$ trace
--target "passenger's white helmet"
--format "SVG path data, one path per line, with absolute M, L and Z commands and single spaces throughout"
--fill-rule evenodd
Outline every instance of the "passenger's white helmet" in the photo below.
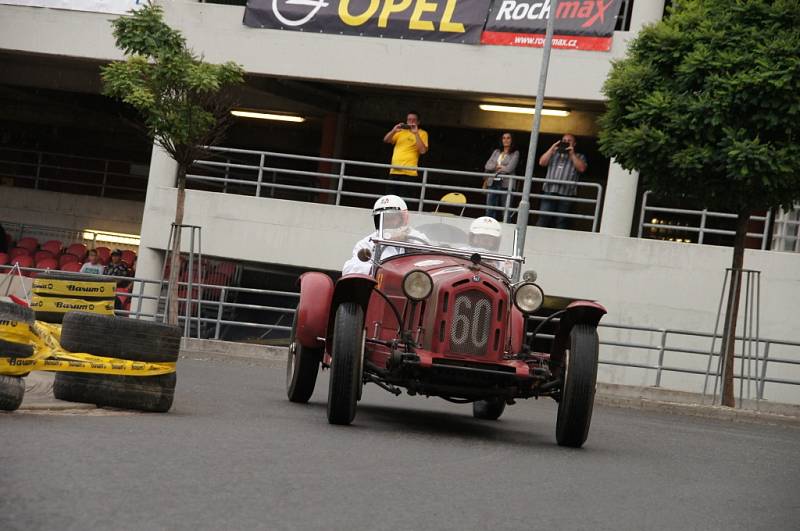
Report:
M 499 222 L 492 217 L 484 216 L 474 220 L 470 225 L 469 234 L 469 242 L 471 246 L 493 251 L 499 250 L 502 232 L 502 228 Z
M 377 199 L 373 207 L 373 216 L 375 227 L 378 230 L 380 219 L 380 215 L 384 213 L 384 222 L 385 228 L 404 228 L 408 226 L 408 209 L 404 200 L 398 196 L 394 195 L 386 195 Z M 389 223 L 389 219 L 385 213 L 396 212 L 399 214 L 396 223 Z M 386 225 L 392 225 L 391 227 Z

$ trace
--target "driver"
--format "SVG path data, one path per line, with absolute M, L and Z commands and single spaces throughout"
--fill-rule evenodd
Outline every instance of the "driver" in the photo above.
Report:
M 370 239 L 379 237 L 378 229 L 381 215 L 383 216 L 384 239 L 400 241 L 406 241 L 410 236 L 424 243 L 429 242 L 425 235 L 409 227 L 409 217 L 407 205 L 403 199 L 395 195 L 386 195 L 381 197 L 375 202 L 372 213 L 376 230 L 357 242 L 354 247 L 352 257 L 344 265 L 342 271 L 343 275 L 352 274 L 369 274 L 371 267 L 370 260 L 374 250 L 374 244 Z M 384 246 L 381 257 L 383 259 L 403 253 L 404 249 L 391 246 Z

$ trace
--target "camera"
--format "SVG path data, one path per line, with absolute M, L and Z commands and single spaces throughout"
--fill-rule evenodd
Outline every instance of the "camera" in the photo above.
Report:
M 400 129 L 410 129 L 411 127 L 410 125 L 406 124 L 401 124 L 400 127 Z
M 561 154 L 569 152 L 568 151 L 569 144 L 568 142 L 560 141 L 557 148 L 557 152 Z

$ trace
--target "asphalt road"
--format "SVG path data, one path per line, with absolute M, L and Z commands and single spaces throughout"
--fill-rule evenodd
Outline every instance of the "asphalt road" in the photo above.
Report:
M 179 365 L 177 399 L 169 414 L 137 414 L 103 410 L 49 413 L 26 411 L 0 415 L 0 526 L 1 530 L 208 529 L 394 530 L 483 529 L 799 529 L 800 513 L 800 429 L 709 420 L 606 407 L 596 408 L 589 439 L 582 450 L 561 449 L 554 443 L 555 402 L 528 400 L 508 409 L 499 422 L 476 421 L 469 407 L 416 397 L 395 397 L 373 386 L 367 386 L 353 427 L 335 427 L 326 422 L 327 374 L 322 375 L 310 405 L 290 404 L 284 397 L 283 369 L 246 361 L 182 360 Z

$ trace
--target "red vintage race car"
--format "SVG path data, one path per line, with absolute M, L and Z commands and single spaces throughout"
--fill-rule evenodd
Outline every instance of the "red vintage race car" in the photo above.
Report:
M 598 361 L 598 339 L 596 328 L 606 309 L 594 302 L 545 296 L 529 270 L 518 283 L 510 280 L 525 260 L 498 251 L 470 248 L 464 219 L 422 217 L 428 222 L 399 237 L 379 229 L 371 240 L 374 249 L 369 260 L 369 274 L 346 274 L 335 283 L 325 273 L 311 272 L 300 276 L 300 299 L 292 328 L 287 369 L 287 395 L 292 402 L 308 402 L 313 392 L 319 367 L 330 368 L 328 419 L 332 424 L 351 424 L 365 383 L 373 383 L 398 396 L 404 387 L 410 395 L 436 396 L 455 403 L 472 403 L 475 418 L 495 420 L 517 399 L 552 397 L 558 404 L 556 438 L 559 445 L 580 447 L 587 439 L 594 399 Z M 532 324 L 527 331 L 528 316 L 546 316 Z

